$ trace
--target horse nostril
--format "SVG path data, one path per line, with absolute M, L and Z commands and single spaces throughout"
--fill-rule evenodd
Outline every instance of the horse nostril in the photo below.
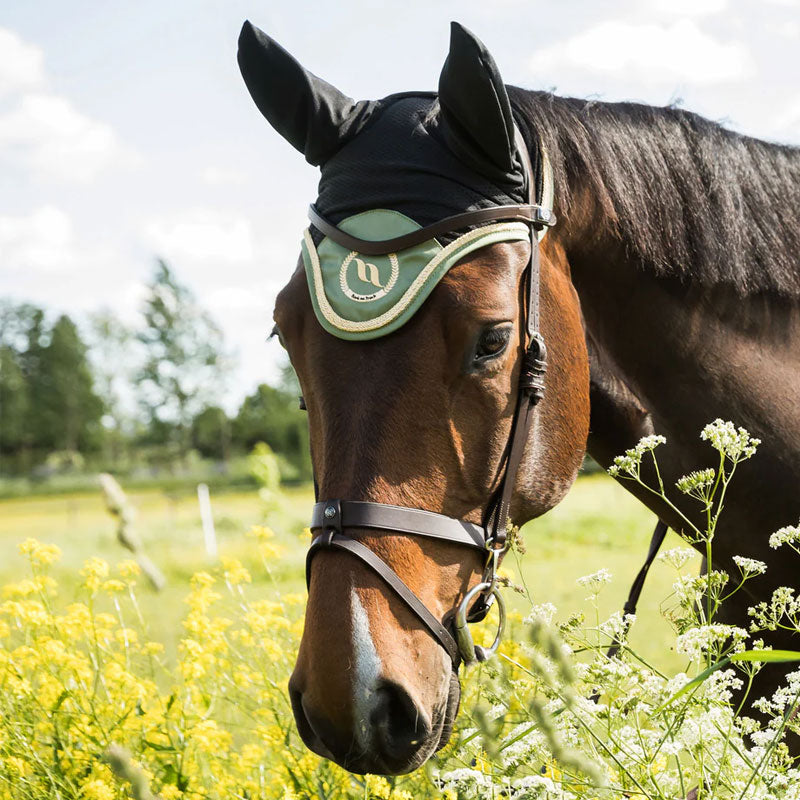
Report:
M 387 762 L 399 763 L 413 761 L 415 755 L 428 740 L 431 734 L 431 725 L 427 715 L 418 706 L 405 689 L 393 682 L 384 681 L 376 691 L 377 699 L 371 721 L 376 731 L 377 738 Z

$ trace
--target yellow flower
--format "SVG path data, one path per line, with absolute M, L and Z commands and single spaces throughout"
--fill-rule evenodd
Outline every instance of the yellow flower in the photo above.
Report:
M 200 571 L 193 575 L 190 582 L 193 591 L 212 586 L 215 582 L 214 577 L 205 571 Z
M 176 785 L 166 785 L 161 787 L 158 795 L 164 800 L 178 800 L 184 796 L 184 794 Z
M 5 759 L 5 765 L 12 774 L 16 773 L 17 775 L 22 776 L 29 774 L 30 770 L 29 764 L 21 758 L 13 756 L 10 756 Z
M 113 595 L 122 592 L 126 589 L 126 585 L 123 581 L 115 579 L 108 579 L 102 585 L 102 590 Z
M 377 800 L 388 800 L 391 793 L 391 787 L 389 783 L 385 778 L 375 775 L 365 775 L 365 786 L 369 794 L 370 798 L 374 798 Z
M 480 748 L 475 758 L 475 769 L 487 775 L 492 773 L 493 766 L 491 761 L 483 750 Z
M 283 595 L 282 598 L 283 602 L 288 605 L 296 605 L 300 606 L 304 605 L 306 601 L 306 596 L 302 593 L 297 592 L 293 593 L 288 593 Z
M 18 546 L 19 552 L 23 555 L 27 555 L 33 565 L 40 566 L 47 566 L 53 563 L 59 559 L 61 555 L 61 551 L 58 546 L 51 544 L 44 544 L 33 538 L 28 538 Z
M 116 569 L 121 578 L 125 580 L 129 580 L 137 576 L 141 573 L 141 569 L 138 563 L 132 559 L 128 559 L 118 563 Z
M 249 573 L 237 559 L 223 557 L 221 560 L 226 581 L 232 585 L 237 585 L 243 583 L 251 583 L 251 577 Z
M 84 566 L 80 571 L 81 576 L 84 578 L 83 585 L 93 593 L 99 589 L 103 581 L 109 575 L 109 566 L 106 561 L 97 557 L 93 557 L 84 562 Z
M 191 730 L 190 734 L 191 740 L 198 748 L 202 752 L 210 754 L 216 754 L 224 752 L 229 748 L 232 740 L 231 734 L 220 729 L 214 720 L 207 719 L 200 722 Z
M 2 592 L 4 597 L 12 598 L 27 597 L 38 592 L 38 586 L 32 579 L 27 579 L 16 583 L 11 583 L 7 584 L 3 587 Z
M 254 525 L 247 534 L 248 537 L 264 540 L 273 538 L 275 534 L 270 528 L 262 525 Z
M 81 798 L 87 800 L 115 800 L 116 795 L 116 791 L 104 781 L 99 779 L 95 779 L 87 783 L 82 787 Z

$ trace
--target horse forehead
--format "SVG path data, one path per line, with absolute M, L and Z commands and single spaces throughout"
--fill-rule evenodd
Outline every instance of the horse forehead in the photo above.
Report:
M 519 242 L 505 242 L 492 244 L 482 248 L 461 261 L 446 274 L 437 288 L 442 290 L 439 295 L 450 295 L 465 311 L 471 309 L 478 312 L 488 307 L 493 307 L 501 304 L 516 305 L 518 278 L 525 264 L 529 245 Z

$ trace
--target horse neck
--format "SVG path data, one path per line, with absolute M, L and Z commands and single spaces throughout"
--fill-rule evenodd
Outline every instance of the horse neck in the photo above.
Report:
M 634 257 L 634 249 L 612 229 L 592 224 L 598 217 L 589 198 L 586 206 L 564 221 L 562 241 L 580 301 L 591 359 L 591 434 L 587 449 L 604 466 L 643 436 L 655 432 L 666 435 L 669 445 L 659 460 L 666 485 L 672 486 L 678 477 L 700 467 L 711 466 L 711 452 L 698 435 L 705 424 L 718 417 L 731 420 L 764 441 L 758 455 L 758 470 L 770 479 L 759 487 L 760 499 L 754 502 L 746 485 L 736 513 L 755 530 L 767 530 L 796 515 L 796 509 L 786 507 L 786 497 L 795 497 L 800 455 L 800 420 L 795 399 L 800 391 L 800 313 L 797 300 L 766 293 L 745 294 L 733 287 L 658 276 Z M 639 497 L 676 529 L 682 524 L 643 491 Z M 732 552 L 746 552 L 735 535 L 729 539 Z M 775 515 L 768 523 L 764 515 Z

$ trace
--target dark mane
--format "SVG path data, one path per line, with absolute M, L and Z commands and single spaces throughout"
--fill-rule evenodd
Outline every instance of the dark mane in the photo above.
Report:
M 707 285 L 726 284 L 742 294 L 766 292 L 793 298 L 800 297 L 800 149 L 742 136 L 696 114 L 673 107 L 655 107 L 633 103 L 609 103 L 573 99 L 508 87 L 510 98 L 527 135 L 539 134 L 553 163 L 557 200 L 563 214 L 569 210 L 571 188 L 586 186 L 596 199 L 609 224 L 647 269 Z

